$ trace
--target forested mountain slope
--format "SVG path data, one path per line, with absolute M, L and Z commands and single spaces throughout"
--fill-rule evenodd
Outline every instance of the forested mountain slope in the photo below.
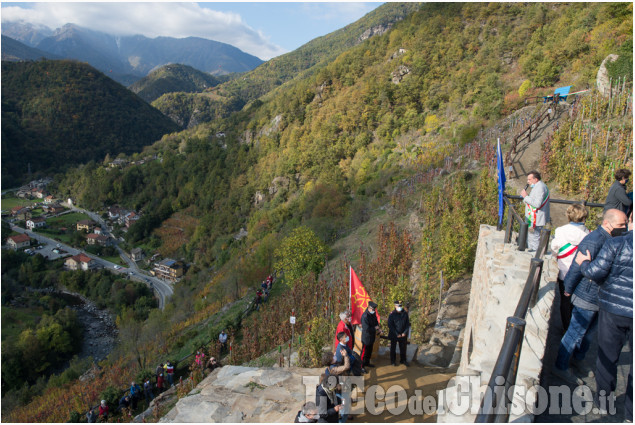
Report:
M 201 92 L 218 85 L 220 81 L 212 75 L 199 71 L 190 66 L 178 64 L 172 64 L 163 66 L 149 74 L 145 77 L 131 85 L 129 88 L 140 97 L 149 103 L 166 93 L 179 92 Z
M 178 126 L 173 122 L 125 88 L 88 65 L 71 61 L 54 61 L 47 60 L 36 62 L 2 62 L 2 186 L 7 187 L 21 183 L 26 175 L 29 163 L 33 173 L 53 173 L 62 171 L 70 166 L 91 161 L 101 162 L 108 153 L 114 157 L 120 153 L 131 154 L 156 141 L 163 135 L 178 130 Z
M 391 182 L 404 176 L 404 164 L 429 162 L 456 145 L 468 142 L 484 124 L 523 103 L 518 91 L 523 82 L 536 88 L 523 91 L 523 96 L 549 92 L 555 84 L 582 87 L 593 84 L 597 68 L 604 57 L 632 39 L 631 7 L 623 4 L 581 4 L 455 3 L 451 4 L 429 4 L 397 24 L 386 34 L 371 38 L 339 55 L 317 72 L 278 88 L 229 118 L 202 125 L 164 139 L 149 151 L 162 153 L 164 163 L 132 168 L 105 175 L 78 169 L 70 172 L 58 187 L 93 207 L 122 201 L 155 213 L 129 232 L 131 242 L 158 238 L 151 231 L 174 211 L 186 211 L 200 221 L 186 244 L 174 252 L 200 264 L 221 264 L 230 257 L 228 248 L 235 242 L 231 235 L 246 225 L 250 241 L 289 230 L 305 222 L 328 241 L 342 228 L 358 221 L 359 208 L 390 191 Z M 95 185 L 103 190 L 84 190 Z

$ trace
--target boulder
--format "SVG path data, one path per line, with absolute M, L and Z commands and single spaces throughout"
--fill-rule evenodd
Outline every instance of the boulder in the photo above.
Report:
M 606 62 L 613 62 L 619 58 L 619 56 L 615 54 L 609 54 L 602 62 L 598 71 L 596 79 L 596 83 L 598 91 L 604 96 L 608 97 L 610 93 L 610 80 L 606 66 Z
M 270 422 L 292 422 L 304 403 L 315 399 L 315 389 L 322 369 L 290 368 L 259 368 L 239 366 L 224 366 L 210 374 L 192 391 L 185 397 L 179 400 L 173 409 L 159 421 L 168 423 L 179 422 L 187 423 L 194 422 L 251 422 L 255 423 Z

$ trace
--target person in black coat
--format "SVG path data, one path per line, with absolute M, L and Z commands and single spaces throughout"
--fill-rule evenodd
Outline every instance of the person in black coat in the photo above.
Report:
M 329 423 L 337 423 L 339 420 L 339 412 L 343 407 L 336 395 L 336 389 L 338 381 L 336 376 L 323 376 L 321 384 L 316 387 L 316 404 L 319 413 L 319 417 Z
M 391 365 L 396 366 L 396 347 L 399 343 L 400 359 L 400 363 L 409 366 L 406 356 L 407 340 L 409 328 L 410 328 L 409 315 L 403 308 L 402 302 L 398 300 L 394 301 L 395 309 L 390 314 L 388 318 L 388 326 L 389 330 L 388 337 L 391 341 L 390 350 Z
M 381 333 L 376 313 L 377 304 L 371 301 L 370 301 L 367 308 L 361 317 L 362 336 L 361 341 L 363 345 L 361 356 L 363 366 L 373 367 L 375 366 L 369 362 L 371 358 L 376 335 Z
M 597 389 L 596 402 L 601 410 L 607 410 L 608 400 L 602 398 L 615 397 L 614 393 L 617 381 L 617 365 L 623 345 L 628 341 L 631 353 L 630 358 L 630 370 L 627 380 L 627 388 L 625 400 L 625 414 L 627 422 L 632 422 L 633 416 L 633 393 L 632 389 L 633 381 L 633 361 L 632 357 L 633 341 L 632 325 L 633 321 L 633 235 L 631 222 L 629 226 L 630 231 L 625 235 L 612 238 L 605 243 L 595 259 L 590 262 L 591 258 L 588 251 L 585 253 L 579 252 L 576 261 L 580 266 L 581 272 L 585 277 L 597 281 L 600 286 L 599 295 L 598 354 L 595 374 Z
M 628 216 L 632 210 L 632 192 L 629 196 L 626 191 L 626 184 L 631 174 L 630 170 L 626 169 L 619 169 L 614 173 L 615 180 L 609 190 L 605 203 L 604 210 L 613 209 L 617 209 L 623 212 Z

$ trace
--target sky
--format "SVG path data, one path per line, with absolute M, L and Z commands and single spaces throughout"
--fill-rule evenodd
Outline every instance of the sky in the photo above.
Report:
M 355 21 L 383 3 L 377 2 L 205 2 L 191 3 L 153 2 L 130 3 L 126 2 L 69 2 L 65 3 L 47 2 L 28 3 L 2 1 L 0 10 L 1 24 L 12 22 L 29 23 L 38 26 L 42 25 L 54 29 L 69 23 L 115 35 L 129 35 L 140 34 L 148 37 L 167 36 L 179 38 L 193 36 L 210 39 L 230 44 L 248 53 L 265 60 L 293 50 L 313 39 L 341 28 Z

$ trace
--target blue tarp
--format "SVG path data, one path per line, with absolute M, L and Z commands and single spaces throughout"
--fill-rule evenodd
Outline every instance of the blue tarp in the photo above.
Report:
M 554 91 L 554 95 L 546 96 L 543 97 L 544 101 L 542 102 L 545 103 L 549 100 L 553 100 L 553 99 L 555 95 L 559 95 L 561 100 L 566 100 L 572 86 L 567 86 L 558 88 Z

